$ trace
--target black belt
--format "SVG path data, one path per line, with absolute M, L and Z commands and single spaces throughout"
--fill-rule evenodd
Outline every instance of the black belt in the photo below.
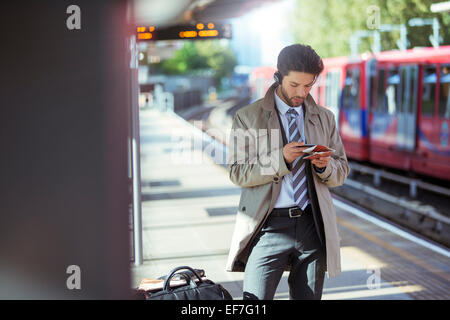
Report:
M 311 206 L 309 203 L 305 209 L 306 210 L 300 210 L 302 209 L 297 206 L 288 208 L 274 208 L 270 214 L 270 216 L 281 217 L 285 217 L 294 218 L 302 216 L 305 213 L 310 213 L 311 211 Z

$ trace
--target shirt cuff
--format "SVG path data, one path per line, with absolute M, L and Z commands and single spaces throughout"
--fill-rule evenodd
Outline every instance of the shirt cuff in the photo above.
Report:
M 320 168 L 319 168 L 314 165 L 313 164 L 314 170 L 318 173 L 323 173 L 326 169 L 326 167 Z

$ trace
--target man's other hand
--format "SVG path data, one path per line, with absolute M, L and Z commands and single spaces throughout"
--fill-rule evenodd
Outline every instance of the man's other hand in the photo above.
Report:
M 287 163 L 291 164 L 293 163 L 295 159 L 304 155 L 303 150 L 307 148 L 308 147 L 302 147 L 304 144 L 304 142 L 290 142 L 283 147 L 283 154 L 284 158 Z

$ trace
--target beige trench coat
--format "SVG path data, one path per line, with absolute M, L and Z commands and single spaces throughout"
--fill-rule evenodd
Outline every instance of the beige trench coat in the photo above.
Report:
M 264 98 L 238 110 L 233 119 L 232 129 L 258 129 L 253 131 L 253 135 L 257 135 L 254 140 L 247 138 L 245 146 L 248 154 L 249 146 L 260 138 L 264 136 L 274 144 L 267 143 L 267 147 L 264 151 L 269 155 L 271 171 L 267 169 L 267 164 L 264 171 L 260 162 L 250 161 L 255 155 L 250 155 L 242 162 L 242 151 L 229 146 L 227 167 L 231 181 L 242 188 L 226 269 L 228 271 L 244 271 L 249 254 L 249 246 L 253 238 L 258 234 L 268 215 L 272 210 L 281 190 L 281 178 L 290 172 L 284 160 L 282 152 L 283 145 L 279 121 L 276 114 L 274 95 L 275 84 L 269 88 Z M 342 185 L 349 173 L 349 168 L 344 148 L 337 130 L 334 114 L 326 108 L 317 106 L 312 97 L 308 95 L 305 101 L 305 133 L 306 143 L 321 144 L 336 150 L 324 172 L 319 174 L 312 169 L 316 192 L 324 226 L 327 258 L 327 267 L 328 277 L 333 277 L 341 274 L 340 253 L 340 238 L 338 234 L 336 217 L 333 202 L 328 188 Z

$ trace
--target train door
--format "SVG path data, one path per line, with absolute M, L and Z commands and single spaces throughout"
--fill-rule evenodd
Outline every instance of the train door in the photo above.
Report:
M 346 68 L 344 77 L 345 81 L 340 98 L 340 116 L 339 120 L 340 128 L 340 134 L 348 157 L 364 161 L 368 157 L 366 128 L 365 127 L 365 108 L 363 108 L 361 99 L 363 95 L 364 74 L 361 70 L 361 66 L 359 65 L 351 65 Z M 337 93 L 339 97 L 339 91 Z
M 421 111 L 419 124 L 418 128 L 419 144 L 417 148 L 417 156 L 413 164 L 416 172 L 443 179 L 450 180 L 450 143 L 449 139 L 450 117 L 450 64 L 430 64 L 423 67 L 421 105 Z
M 316 104 L 321 105 L 323 105 L 321 97 L 321 94 L 323 90 L 322 85 L 322 73 L 317 79 L 316 83 L 314 84 L 312 89 L 310 92 L 311 95 L 316 103 Z
M 438 113 L 441 123 L 441 127 L 445 128 L 441 130 L 440 137 L 440 142 L 442 147 L 448 147 L 449 143 L 448 132 L 449 132 L 448 128 L 450 119 L 450 65 L 442 65 L 440 69 L 439 94 L 439 106 Z
M 345 82 L 341 99 L 342 104 L 340 109 L 343 111 L 344 121 L 345 125 L 348 126 L 350 135 L 353 137 L 360 137 L 361 133 L 360 108 L 360 70 L 358 66 L 352 66 L 346 69 Z
M 408 65 L 399 67 L 400 80 L 400 84 L 397 89 L 399 90 L 397 97 L 398 101 L 397 102 L 398 107 L 397 116 L 398 121 L 397 134 L 397 146 L 401 149 L 409 151 L 414 151 L 416 146 L 416 136 L 417 102 L 418 71 L 417 65 Z
M 450 125 L 450 64 L 446 64 L 440 66 L 439 85 L 439 105 L 438 109 L 439 123 L 438 128 L 439 126 L 438 153 L 437 151 L 438 157 L 437 171 L 440 172 L 440 178 L 450 179 L 450 143 L 449 139 Z

